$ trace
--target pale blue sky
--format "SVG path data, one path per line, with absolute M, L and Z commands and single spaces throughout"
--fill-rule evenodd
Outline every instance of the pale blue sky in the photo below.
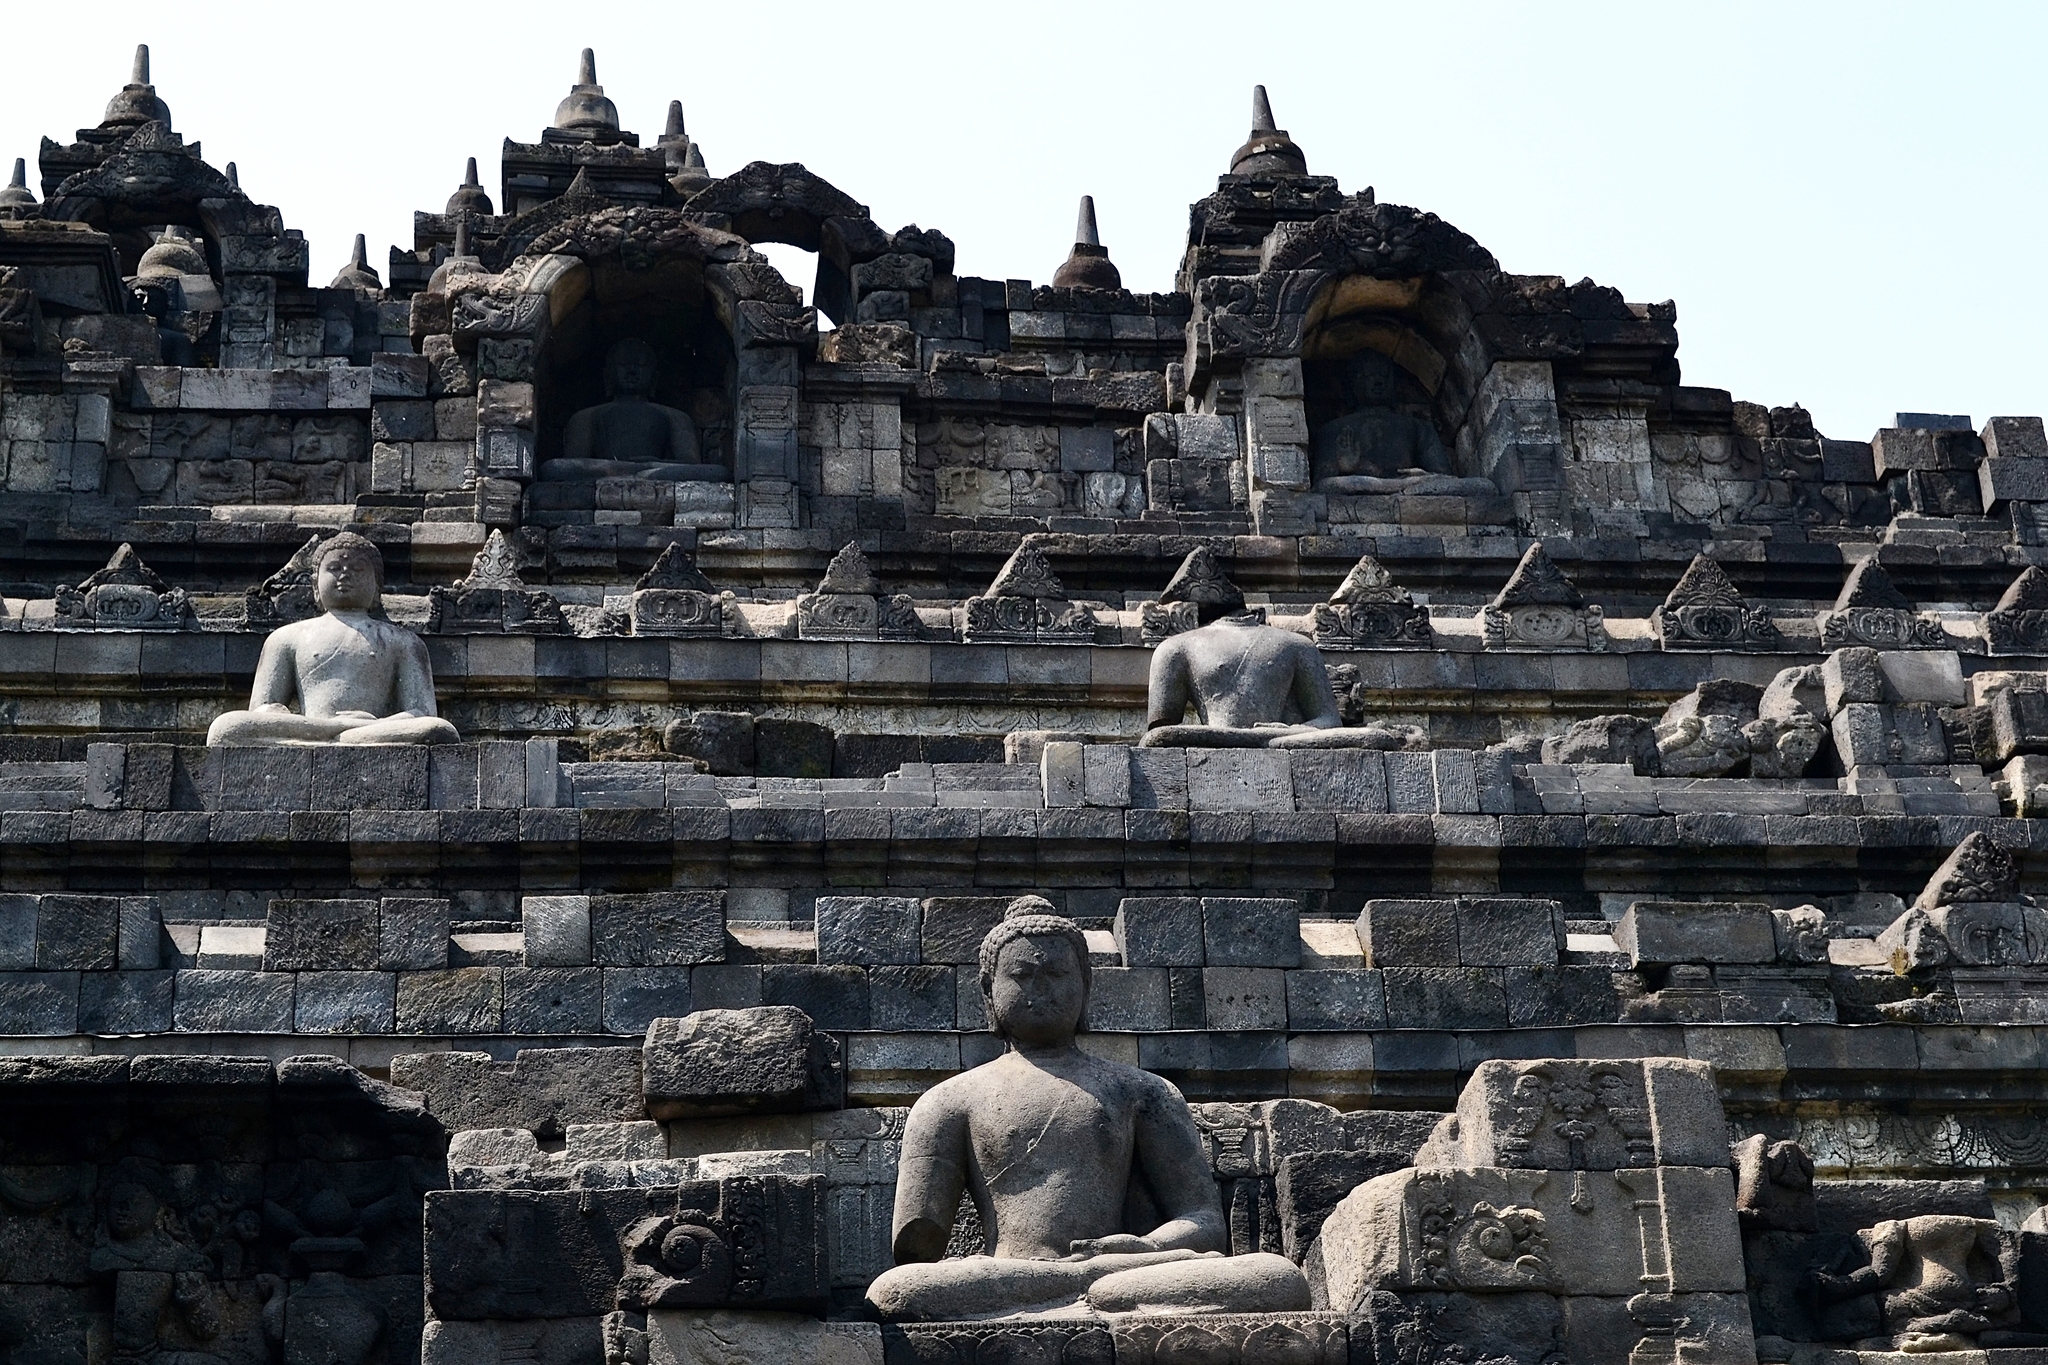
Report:
M 1129 288 L 1169 288 L 1192 201 L 1207 193 L 1247 130 L 1249 87 L 1262 80 L 1313 171 L 1442 214 L 1519 272 L 1593 277 L 1640 301 L 1677 300 L 1685 380 L 1770 404 L 1804 401 L 1828 435 L 1865 438 L 1896 410 L 2020 414 L 2048 411 L 2048 289 L 2042 270 L 2044 104 L 2039 73 L 2048 9 L 2038 5 L 1726 4 L 1136 4 L 934 5 L 892 0 L 885 4 L 275 5 L 9 7 L 9 76 L 0 86 L 0 157 L 35 156 L 38 138 L 96 123 L 143 40 L 177 127 L 310 238 L 318 283 L 341 266 L 354 231 L 369 233 L 373 263 L 409 236 L 412 209 L 440 207 L 474 154 L 495 197 L 501 138 L 538 139 L 587 44 L 626 124 L 652 142 L 670 98 L 680 98 L 715 175 L 754 159 L 803 161 L 894 226 L 913 221 L 956 240 L 961 273 L 1046 280 L 1064 257 L 1079 193 L 1096 195 L 1104 238 Z

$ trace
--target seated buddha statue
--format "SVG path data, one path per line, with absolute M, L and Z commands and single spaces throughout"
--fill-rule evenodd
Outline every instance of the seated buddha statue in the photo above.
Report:
M 1146 728 L 1140 747 L 1253 748 L 1333 747 L 1390 750 L 1423 747 L 1424 736 L 1412 727 L 1385 724 L 1345 727 L 1324 659 L 1315 644 L 1303 634 L 1267 624 L 1263 609 L 1247 608 L 1242 592 L 1220 571 L 1207 547 L 1199 547 L 1188 556 L 1160 596 L 1161 603 L 1190 602 L 1196 607 L 1197 628 L 1168 636 L 1155 648 L 1149 672 Z M 1185 721 L 1191 705 L 1200 718 L 1198 724 Z
M 1188 1104 L 1171 1083 L 1135 1067 L 1091 1056 L 1074 1045 L 1091 988 L 1088 955 L 1082 932 L 1038 896 L 1017 899 L 979 947 L 979 984 L 992 1029 L 1008 1046 L 1003 1056 L 940 1083 L 913 1104 L 901 1144 L 892 1232 L 895 1266 L 872 1282 L 866 1299 L 884 1321 L 983 1320 L 1022 1315 L 1091 1316 L 1108 1313 L 1235 1313 L 1303 1310 L 1309 1306 L 1308 1282 L 1287 1258 L 1267 1253 L 1227 1256 L 1228 1232 L 1216 1185 Z M 943 1259 L 963 1193 L 977 1206 L 987 1253 Z
M 586 481 L 604 478 L 635 478 L 659 481 L 728 481 L 729 475 L 722 465 L 701 464 L 696 426 L 688 414 L 652 401 L 658 362 L 653 348 L 639 339 L 629 338 L 614 344 L 606 356 L 604 374 L 605 403 L 578 411 L 570 417 L 564 433 L 563 454 L 543 463 L 538 476 L 545 481 Z
M 1416 494 L 1498 499 L 1498 488 L 1487 479 L 1458 477 L 1432 423 L 1396 409 L 1398 382 L 1391 362 L 1359 365 L 1343 384 L 1346 414 L 1323 422 L 1311 436 L 1311 465 L 1314 491 L 1339 494 Z
M 424 643 L 409 630 L 371 614 L 381 598 L 383 570 L 381 552 L 366 538 L 345 531 L 323 542 L 314 565 L 314 596 L 324 615 L 282 626 L 267 638 L 258 658 L 249 709 L 221 714 L 208 730 L 208 745 L 321 743 L 376 744 L 429 744 L 455 742 L 459 737 L 451 723 L 438 717 L 430 662 Z

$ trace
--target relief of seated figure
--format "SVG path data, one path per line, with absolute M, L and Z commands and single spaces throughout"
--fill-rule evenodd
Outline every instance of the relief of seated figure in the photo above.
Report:
M 659 361 L 652 347 L 642 340 L 630 338 L 615 343 L 605 357 L 604 387 L 608 402 L 576 412 L 570 417 L 564 433 L 563 454 L 543 463 L 538 477 L 552 481 L 588 481 L 604 478 L 634 478 L 658 481 L 729 481 L 724 466 L 701 463 L 696 425 L 687 413 L 652 401 Z
M 1206 550 L 1198 549 L 1189 556 L 1161 596 L 1161 602 L 1188 601 L 1196 604 L 1198 628 L 1170 636 L 1155 648 L 1149 672 L 1146 732 L 1139 742 L 1142 747 L 1192 747 L 1365 748 L 1392 750 L 1424 747 L 1424 736 L 1413 727 L 1379 724 L 1345 728 L 1324 659 L 1315 644 L 1300 633 L 1267 624 L 1262 609 L 1247 609 L 1241 591 L 1217 569 Z M 1200 716 L 1200 724 L 1184 722 L 1190 704 Z
M 382 595 L 383 561 L 373 542 L 346 531 L 323 542 L 314 565 L 314 598 L 325 614 L 281 627 L 266 639 L 257 663 L 249 710 L 227 712 L 214 721 L 208 732 L 208 745 L 317 743 L 380 744 L 429 744 L 455 742 L 459 737 L 451 723 L 438 718 L 430 663 L 424 643 L 410 631 L 372 614 Z
M 1812 1271 L 1813 1286 L 1824 1304 L 1868 1294 L 1877 1295 L 1885 1330 L 1892 1350 L 1914 1353 L 1973 1351 L 1981 1334 L 2019 1325 L 2013 1284 L 2005 1278 L 2000 1256 L 2000 1229 L 1994 1221 L 1953 1215 L 1925 1215 L 1880 1222 L 1856 1235 L 1870 1254 L 1870 1264 L 1845 1276 Z
M 1500 493 L 1489 479 L 1458 477 L 1432 423 L 1398 409 L 1399 379 L 1392 363 L 1372 354 L 1351 365 L 1339 383 L 1345 414 L 1323 422 L 1311 436 L 1311 462 L 1315 492 L 1339 494 L 1375 494 L 1448 495 L 1494 500 Z
M 1268 1253 L 1226 1256 L 1229 1236 L 1215 1181 L 1188 1104 L 1173 1085 L 1135 1067 L 1091 1056 L 1074 1045 L 1091 987 L 1086 943 L 1079 929 L 1039 896 L 1015 900 L 979 948 L 979 981 L 992 1030 L 1008 1044 L 1005 1055 L 945 1081 L 915 1101 L 902 1139 L 893 1222 L 894 1267 L 872 1282 L 867 1299 L 884 1321 L 963 1320 L 1139 1312 L 1180 1314 L 1296 1311 L 1309 1308 L 1309 1284 L 1290 1260 Z M 990 1253 L 943 1259 L 963 1192 L 975 1203 Z

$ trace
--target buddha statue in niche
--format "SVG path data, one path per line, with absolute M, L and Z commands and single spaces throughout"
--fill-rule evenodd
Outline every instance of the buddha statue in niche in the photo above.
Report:
M 408 629 L 371 614 L 381 596 L 383 573 L 382 553 L 365 537 L 344 531 L 323 543 L 314 564 L 314 596 L 324 615 L 282 626 L 267 638 L 258 658 L 249 709 L 221 714 L 208 730 L 208 745 L 315 744 L 431 744 L 456 742 L 460 737 L 451 723 L 438 717 L 430 662 L 425 644 Z
M 895 1266 L 872 1282 L 866 1299 L 884 1321 L 1151 1313 L 1278 1312 L 1309 1307 L 1308 1283 L 1290 1260 L 1267 1253 L 1225 1256 L 1229 1235 L 1216 1184 L 1188 1104 L 1171 1083 L 1135 1067 L 1095 1057 L 1075 1046 L 1091 987 L 1087 948 L 1081 931 L 1039 896 L 1015 900 L 979 948 L 979 984 L 992 1029 L 1008 1046 L 1003 1056 L 942 1082 L 914 1103 L 902 1139 L 892 1231 Z M 975 1201 L 990 1253 L 944 1258 L 962 1194 Z
M 652 401 L 659 361 L 651 345 L 637 338 L 628 338 L 615 343 L 605 356 L 604 376 L 605 403 L 578 411 L 569 418 L 564 434 L 563 453 L 541 465 L 539 478 L 554 481 L 586 481 L 604 478 L 635 478 L 659 481 L 726 481 L 729 476 L 723 466 L 701 463 L 696 425 L 687 413 Z
M 1400 376 L 1394 363 L 1369 351 L 1347 363 L 1339 387 L 1344 413 L 1317 426 L 1311 438 L 1311 462 L 1315 491 L 1338 494 L 1414 494 L 1498 498 L 1498 488 L 1487 479 L 1458 477 L 1433 423 L 1399 409 Z

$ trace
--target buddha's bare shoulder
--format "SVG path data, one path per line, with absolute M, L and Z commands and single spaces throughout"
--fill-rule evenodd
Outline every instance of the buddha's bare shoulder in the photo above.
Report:
M 1190 637 L 1194 632 L 1181 632 L 1167 637 L 1154 647 L 1154 660 L 1179 660 L 1184 658 L 1191 647 Z
M 366 618 L 364 632 L 379 644 L 386 644 L 407 650 L 425 651 L 424 641 L 413 631 L 382 617 L 371 616 Z
M 997 1058 L 943 1080 L 914 1100 L 913 1111 L 927 1118 L 940 1118 L 969 1112 L 1001 1082 L 992 1071 L 1003 1059 Z
M 330 618 L 324 614 L 281 625 L 266 637 L 264 647 L 268 649 L 293 647 L 309 638 L 316 638 L 326 633 L 322 627 L 330 622 Z
M 1267 624 L 1261 628 L 1270 633 L 1267 638 L 1274 640 L 1286 649 L 1297 652 L 1316 653 L 1316 647 L 1311 639 L 1297 631 L 1283 627 Z
M 1185 1102 L 1177 1088 L 1160 1076 L 1130 1064 L 1082 1052 L 1082 1067 L 1095 1088 L 1114 1092 L 1122 1098 L 1140 1107 L 1150 1107 L 1163 1104 L 1185 1107 Z

